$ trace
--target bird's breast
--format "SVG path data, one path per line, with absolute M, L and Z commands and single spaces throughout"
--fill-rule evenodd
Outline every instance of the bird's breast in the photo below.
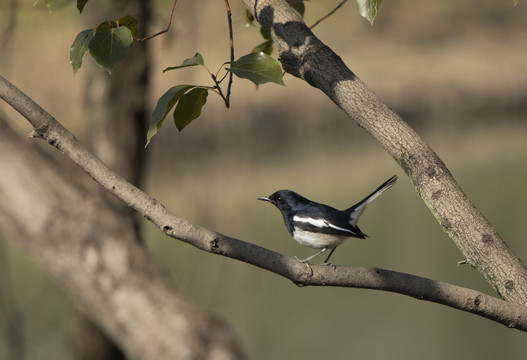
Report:
M 316 249 L 321 249 L 326 247 L 330 249 L 334 248 L 342 243 L 346 239 L 350 236 L 344 236 L 329 234 L 319 233 L 307 231 L 296 228 L 293 232 L 293 237 L 296 241 L 302 245 L 310 247 Z

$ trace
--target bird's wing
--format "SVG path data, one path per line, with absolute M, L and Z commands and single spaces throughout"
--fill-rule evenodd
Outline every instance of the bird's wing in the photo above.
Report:
M 345 222 L 341 224 L 341 222 L 334 221 L 331 219 L 325 219 L 307 214 L 297 213 L 293 218 L 293 226 L 301 228 L 302 230 L 333 235 L 352 237 L 365 238 L 366 236 L 358 228 L 350 226 L 349 224 Z

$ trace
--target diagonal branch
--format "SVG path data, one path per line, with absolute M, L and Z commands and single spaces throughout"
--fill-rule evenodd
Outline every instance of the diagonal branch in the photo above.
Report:
M 470 265 L 480 272 L 504 299 L 527 306 L 527 269 L 520 259 L 510 249 L 497 232 L 466 196 L 444 163 L 407 123 L 378 98 L 344 63 L 340 57 L 318 39 L 298 15 L 286 2 L 279 0 L 243 0 L 244 4 L 266 31 L 270 33 L 279 53 L 279 58 L 285 71 L 304 80 L 322 91 L 353 120 L 379 142 L 383 147 L 399 164 L 414 184 L 416 190 L 444 230 L 457 246 Z
M 334 268 L 321 265 L 312 265 L 313 275 L 307 272 L 305 264 L 270 250 L 199 227 L 170 213 L 162 204 L 128 182 L 110 169 L 81 144 L 55 119 L 30 98 L 6 80 L 0 76 L 0 97 L 16 110 L 31 123 L 34 129 L 32 136 L 43 139 L 61 151 L 103 187 L 154 224 L 166 235 L 185 242 L 205 251 L 235 259 L 265 269 L 290 280 L 299 286 L 333 286 L 374 289 L 399 293 L 419 299 L 437 303 L 482 316 L 507 326 L 527 331 L 527 308 L 469 289 L 442 282 L 402 273 L 382 269 L 338 266 Z
M 19 135 L 0 111 L 0 205 L 0 223 L 1 235 L 16 242 L 40 269 L 54 280 L 78 311 L 72 324 L 72 341 L 78 342 L 82 336 L 89 336 L 92 346 L 78 354 L 74 345 L 70 358 L 104 359 L 125 357 L 99 356 L 107 345 L 92 331 L 78 334 L 78 315 L 82 314 L 107 335 L 124 353 L 127 359 L 155 360 L 162 359 L 245 359 L 238 341 L 224 322 L 198 306 L 191 300 L 170 280 L 141 243 L 137 241 L 133 217 L 124 215 L 112 204 L 94 194 L 64 173 L 64 168 L 31 142 Z M 5 338 L 15 340 L 14 331 Z M 24 356 L 11 356 L 10 359 L 22 359 Z

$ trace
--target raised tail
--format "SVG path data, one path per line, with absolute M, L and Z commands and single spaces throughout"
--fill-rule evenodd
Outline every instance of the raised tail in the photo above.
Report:
M 350 217 L 349 222 L 352 226 L 357 226 L 357 222 L 364 211 L 368 204 L 379 196 L 385 191 L 394 185 L 398 179 L 398 175 L 394 175 L 386 181 L 370 194 L 358 203 L 346 210 L 350 213 Z

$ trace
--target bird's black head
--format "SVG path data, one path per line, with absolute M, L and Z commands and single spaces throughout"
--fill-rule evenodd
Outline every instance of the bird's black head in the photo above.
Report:
M 288 190 L 279 190 L 274 193 L 268 197 L 259 197 L 258 200 L 268 201 L 277 207 L 280 211 L 288 211 L 293 210 L 299 206 L 309 202 L 309 201 L 300 195 L 292 191 Z

